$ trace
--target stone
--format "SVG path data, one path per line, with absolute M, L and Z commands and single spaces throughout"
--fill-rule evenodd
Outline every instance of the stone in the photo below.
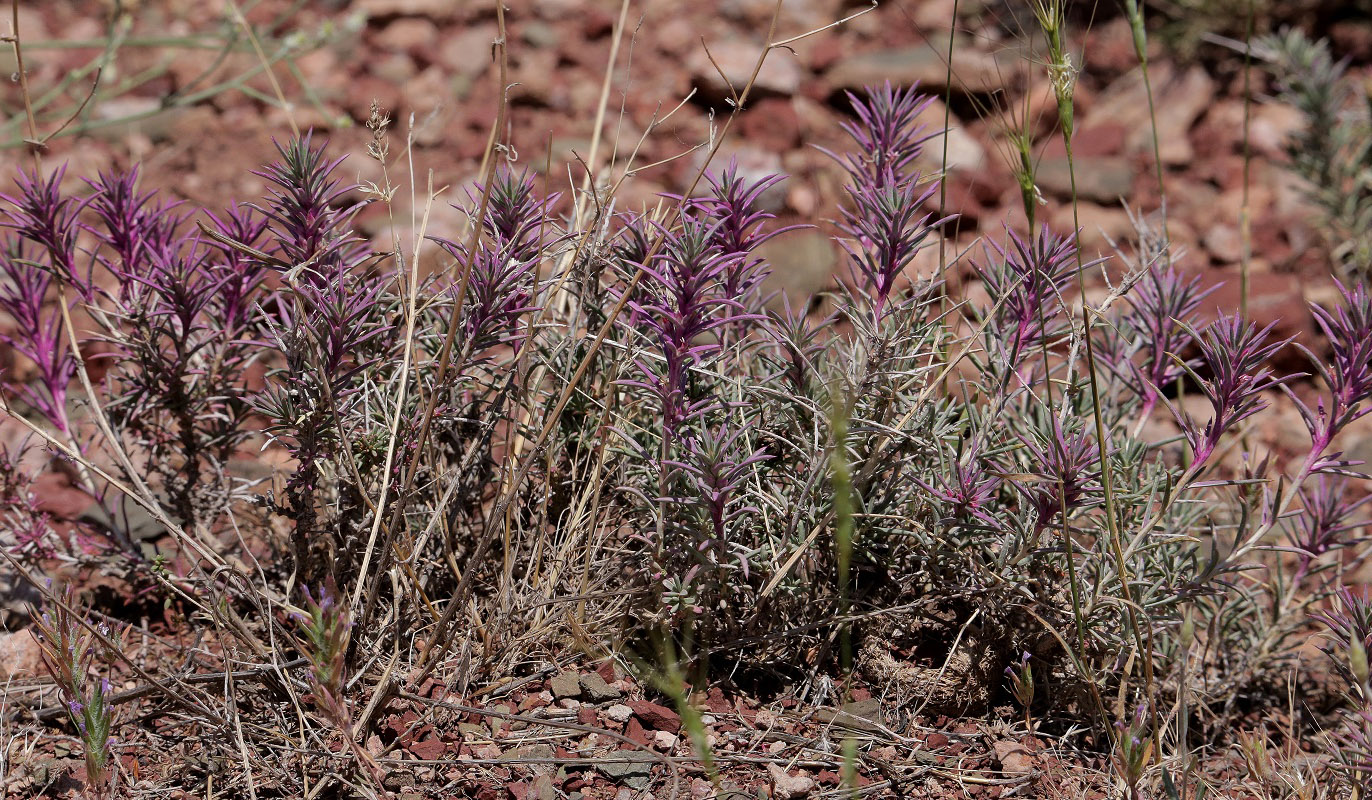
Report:
M 558 31 L 554 26 L 543 22 L 530 22 L 523 27 L 521 38 L 532 47 L 543 49 L 556 47 L 559 41 Z
M 773 797 L 779 800 L 798 800 L 809 795 L 814 789 L 816 784 L 814 779 L 803 773 L 795 776 L 789 775 L 785 769 L 776 764 L 768 763 L 767 768 L 772 781 Z
M 595 672 L 591 672 L 580 676 L 579 680 L 584 697 L 594 702 L 605 702 L 621 698 L 621 692 L 608 684 L 602 676 Z
M 439 22 L 453 19 L 463 9 L 463 5 L 449 0 L 360 0 L 356 7 L 369 17 L 381 17 L 406 16 L 424 17 Z
M 1033 753 L 1027 748 L 1018 742 L 1007 740 L 1003 740 L 993 743 L 993 749 L 1004 773 L 1014 775 L 1027 774 L 1033 771 Z
M 811 297 L 829 286 L 835 271 L 839 268 L 841 255 L 838 247 L 828 234 L 813 228 L 806 228 L 787 232 L 766 242 L 757 249 L 757 254 L 769 264 L 771 271 L 764 283 L 764 293 L 784 291 L 794 308 L 802 307 Z
M 41 646 L 28 629 L 12 632 L 0 632 L 0 682 L 26 678 L 37 678 L 44 670 L 41 653 Z
M 610 754 L 596 764 L 596 769 L 609 778 L 618 782 L 631 789 L 644 789 L 650 784 L 652 764 L 657 760 L 651 753 L 640 750 L 620 750 Z
M 985 166 L 987 153 L 985 148 L 978 139 L 968 132 L 966 125 L 954 115 L 948 114 L 946 167 L 950 171 L 978 172 Z M 933 134 L 924 143 L 923 150 L 918 160 L 920 166 L 928 170 L 938 170 L 944 166 L 944 124 L 946 107 L 941 100 L 934 99 L 920 115 L 920 120 L 927 126 L 926 134 Z
M 431 737 L 412 743 L 406 748 L 414 757 L 421 760 L 432 761 L 442 758 L 446 751 L 446 745 L 441 739 L 431 736 Z
M 842 58 L 824 75 L 832 88 L 860 91 L 869 86 L 881 86 L 888 80 L 895 86 L 909 86 L 917 83 L 927 91 L 940 90 L 948 87 L 948 62 L 943 48 L 930 40 L 919 44 L 872 51 Z M 977 48 L 971 40 L 955 41 L 952 68 L 952 88 L 971 93 L 988 93 L 1004 88 L 1004 76 L 1017 74 L 1012 70 L 1002 69 L 995 56 Z
M 551 776 L 546 775 L 536 775 L 533 780 L 530 792 L 528 796 L 534 800 L 555 800 L 556 796 L 556 790 L 553 784 Z
M 540 17 L 550 20 L 558 20 L 570 17 L 581 12 L 587 4 L 582 0 L 540 0 L 534 5 Z
M 631 716 L 626 724 L 623 732 L 625 737 L 636 743 L 647 746 L 651 745 L 653 741 L 653 736 L 645 727 L 641 721 L 636 717 Z
M 1080 201 L 1075 211 L 1069 203 L 1054 210 L 1050 218 L 1050 227 L 1061 235 L 1070 235 L 1078 223 L 1081 229 L 1080 242 L 1084 255 L 1093 258 L 1099 255 L 1113 255 L 1116 248 L 1110 242 L 1129 252 L 1128 243 L 1135 238 L 1134 226 L 1127 213 L 1122 208 L 1101 206 L 1088 201 Z
M 558 674 L 549 680 L 549 688 L 555 698 L 560 699 L 578 697 L 581 692 L 579 675 L 574 670 L 566 670 Z
M 611 721 L 622 724 L 627 722 L 633 716 L 634 712 L 632 708 L 628 705 L 622 704 L 614 704 L 605 709 L 605 716 Z
M 638 700 L 627 703 L 634 715 L 647 727 L 655 730 L 676 733 L 680 732 L 682 721 L 677 712 L 662 705 L 647 700 Z
M 1164 62 L 1149 66 L 1156 112 L 1161 158 L 1165 164 L 1180 165 L 1190 161 L 1194 153 L 1189 138 L 1190 131 L 1198 119 L 1214 102 L 1216 88 L 1214 82 L 1201 66 L 1193 66 L 1180 75 Z M 1152 154 L 1153 135 L 1147 93 L 1140 70 L 1134 70 L 1109 85 L 1098 97 L 1080 126 L 1109 123 L 1122 125 L 1130 132 L 1126 141 L 1127 152 Z
M 1066 156 L 1054 157 L 1045 157 L 1039 162 L 1035 175 L 1036 184 L 1045 192 L 1065 198 L 1072 197 L 1074 175 L 1077 198 L 1114 205 L 1122 198 L 1130 196 L 1135 178 L 1135 167 L 1127 160 L 1120 157 L 1076 157 L 1070 171 Z
M 440 64 L 451 70 L 458 76 L 473 77 L 482 73 L 493 64 L 492 57 L 492 45 L 498 35 L 498 29 L 494 23 L 485 23 L 464 27 L 454 32 L 445 32 L 439 44 L 437 57 Z
M 370 66 L 371 73 L 382 80 L 397 84 L 401 84 L 417 74 L 417 66 L 413 58 L 403 52 L 391 52 L 388 54 L 384 54 L 373 60 Z
M 102 101 L 95 107 L 93 115 L 101 124 L 90 129 L 91 135 L 111 141 L 119 141 L 139 133 L 154 142 L 171 139 L 173 129 L 188 110 L 184 107 L 164 108 L 158 98 L 127 95 Z
M 1211 227 L 1205 234 L 1203 241 L 1205 248 L 1215 260 L 1225 263 L 1235 263 L 1240 261 L 1242 257 L 1242 242 L 1238 229 L 1232 225 L 1226 224 L 1218 224 Z
M 374 42 L 377 47 L 387 50 L 415 53 L 431 47 L 439 40 L 439 30 L 431 19 L 416 17 L 402 17 L 390 23 L 375 35 Z
M 1124 152 L 1129 130 L 1123 125 L 1106 121 L 1097 123 L 1075 132 L 1072 140 L 1075 157 L 1106 156 L 1119 155 Z M 1064 152 L 1060 138 L 1054 138 L 1049 147 L 1049 152 Z
M 677 734 L 668 732 L 663 730 L 654 731 L 654 746 L 661 751 L 668 752 L 672 751 L 677 745 L 679 738 Z
M 1156 120 L 1161 161 L 1170 165 L 1185 165 L 1191 160 L 1193 151 L 1188 137 L 1190 130 L 1200 116 L 1215 99 L 1215 83 L 1201 66 L 1192 67 L 1177 79 L 1163 85 L 1155 85 Z M 1150 124 L 1134 130 L 1127 143 L 1134 152 L 1153 150 L 1153 134 Z
M 797 146 L 801 141 L 800 122 L 792 100 L 778 97 L 765 97 L 756 102 L 750 102 L 746 110 L 739 118 L 740 129 L 745 140 L 757 146 L 776 152 L 783 152 Z
M 714 99 L 723 99 L 742 92 L 751 77 L 763 45 L 736 39 L 708 43 L 708 52 L 701 46 L 695 47 L 687 59 L 687 67 L 694 82 Z M 766 94 L 789 96 L 799 91 L 802 78 L 802 71 L 794 56 L 785 50 L 776 50 L 768 54 L 757 76 L 750 96 L 755 99 Z
M 557 754 L 555 749 L 551 745 L 545 744 L 535 744 L 516 748 L 503 752 L 499 757 L 499 761 L 520 761 L 524 760 L 549 761 L 556 758 Z
M 831 723 L 856 730 L 871 732 L 880 732 L 883 727 L 881 704 L 877 698 L 870 698 L 866 700 L 846 702 L 838 710 L 823 708 L 816 710 L 815 718 L 822 723 Z

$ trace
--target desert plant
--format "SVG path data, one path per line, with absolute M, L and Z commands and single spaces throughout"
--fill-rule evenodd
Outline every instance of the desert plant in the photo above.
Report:
M 527 173 L 496 165 L 456 205 L 469 227 L 451 236 L 414 235 L 414 250 L 371 251 L 354 229 L 364 203 L 391 203 L 393 186 L 352 187 L 324 144 L 309 135 L 278 145 L 280 160 L 260 171 L 270 196 L 203 216 L 140 188 L 136 173 L 95 176 L 82 196 L 61 192 L 60 174 L 23 177 L 10 203 L 0 304 L 17 322 L 8 340 L 36 365 L 30 382 L 6 375 L 6 408 L 81 467 L 95 498 L 143 505 L 172 533 L 184 563 L 146 562 L 131 547 L 125 566 L 214 630 L 231 665 L 263 664 L 277 641 L 296 641 L 318 712 L 380 786 L 383 763 L 359 742 L 391 687 L 370 685 L 369 665 L 415 648 L 412 678 L 422 683 L 446 658 L 518 659 L 518 643 L 562 624 L 569 640 L 587 640 L 587 619 L 622 619 L 622 642 L 673 654 L 663 672 L 707 678 L 724 657 L 811 677 L 838 665 L 946 714 L 991 705 L 1007 687 L 1039 729 L 1069 710 L 1107 736 L 1127 791 L 1143 794 L 1165 730 L 1217 739 L 1236 698 L 1270 681 L 1316 610 L 1340 585 L 1339 550 L 1354 546 L 1358 500 L 1341 494 L 1335 437 L 1367 413 L 1372 392 L 1372 301 L 1359 285 L 1344 288 L 1337 308 L 1315 310 L 1333 355 L 1308 351 L 1318 401 L 1284 388 L 1307 376 L 1277 374 L 1271 360 L 1288 342 L 1235 315 L 1200 324 L 1201 292 L 1153 241 L 1139 241 L 1140 261 L 1105 303 L 1070 298 L 1089 268 L 1077 236 L 1010 228 L 973 260 L 988 300 L 949 304 L 917 255 L 941 236 L 943 221 L 925 207 L 942 178 L 916 170 L 924 95 L 887 85 L 853 98 L 852 152 L 833 155 L 850 180 L 836 229 L 848 257 L 850 280 L 829 295 L 833 313 L 817 318 L 763 296 L 761 244 L 779 232 L 761 200 L 780 177 L 746 178 L 732 165 L 655 213 L 599 210 L 577 227 Z M 1249 426 L 1273 403 L 1292 401 L 1307 424 L 1311 444 L 1289 475 L 1242 451 Z M 279 474 L 258 486 L 233 478 L 226 465 L 257 440 L 286 457 Z M 1071 62 L 1061 40 L 1054 49 L 1062 128 L 1071 130 Z M 331 588 L 306 597 L 294 636 L 275 614 L 301 586 Z M 92 381 L 82 345 L 104 343 L 109 369 Z M 1179 696 L 1187 724 L 1165 725 L 1160 697 Z M 1174 435 L 1144 425 L 1159 405 L 1173 411 Z M 936 653 L 945 669 L 900 665 L 907 653 Z M 540 610 L 569 596 L 578 601 L 564 624 Z M 252 554 L 260 572 L 251 579 L 227 554 Z M 384 161 L 385 123 L 375 122 L 371 154 Z M 1105 697 L 1135 709 L 1118 727 Z M 1181 384 L 1203 400 L 1186 406 L 1173 399 Z M 87 403 L 69 401 L 75 376 Z
M 110 628 L 102 625 L 97 636 L 96 628 L 75 607 L 77 598 L 69 586 L 59 593 L 45 612 L 36 616 L 35 625 L 43 665 L 55 684 L 70 721 L 82 745 L 87 789 L 93 797 L 113 797 L 114 766 L 112 745 L 114 741 L 110 683 L 107 676 L 96 676 L 96 667 L 109 661 L 107 648 L 120 646 L 116 640 L 112 644 Z
M 1253 53 L 1268 62 L 1277 79 L 1277 98 L 1304 113 L 1308 125 L 1288 144 L 1292 169 L 1304 180 L 1309 197 L 1317 209 L 1336 265 L 1349 277 L 1365 282 L 1372 267 L 1372 166 L 1372 131 L 1366 98 L 1361 98 L 1352 78 L 1347 75 L 1348 61 L 1335 61 L 1326 40 L 1312 40 L 1298 29 L 1291 28 L 1254 40 Z

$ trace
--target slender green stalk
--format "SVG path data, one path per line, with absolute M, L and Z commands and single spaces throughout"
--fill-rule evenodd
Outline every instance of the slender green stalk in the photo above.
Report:
M 1075 250 L 1085 352 L 1087 380 L 1091 395 L 1093 421 L 1096 435 L 1109 543 L 1115 562 L 1127 619 L 1139 652 L 1145 654 L 1144 665 L 1146 692 L 1151 696 L 1154 688 L 1151 637 L 1145 642 L 1130 585 L 1130 577 L 1122 546 L 1113 488 L 1114 484 L 1109 457 L 1109 441 L 1103 420 L 1092 336 L 1093 323 L 1085 289 L 1083 258 L 1078 235 Z M 1049 69 L 1057 104 L 1071 187 L 1074 230 L 1080 232 L 1079 208 L 1072 140 L 1074 129 L 1073 94 L 1077 73 L 1064 42 L 1065 15 L 1062 0 L 1036 0 L 1034 11 L 1048 41 Z M 1150 704 L 1150 712 L 1153 716 L 1151 727 L 1156 751 L 1158 742 L 1155 705 Z
M 1139 61 L 1148 105 L 1155 172 L 1159 191 L 1162 232 L 1166 246 L 1167 257 L 1170 261 L 1170 233 L 1168 223 L 1163 162 L 1161 158 L 1155 102 L 1151 81 L 1147 51 L 1147 36 L 1143 8 L 1143 0 L 1125 0 L 1125 11 L 1131 27 L 1132 39 L 1136 57 Z
M 830 475 L 834 498 L 835 542 L 839 587 L 839 613 L 844 619 L 848 616 L 850 601 L 850 573 L 854 528 L 854 510 L 852 476 L 846 450 L 848 437 L 849 411 L 847 400 L 835 385 L 831 389 L 831 404 L 830 421 L 833 443 L 830 453 Z M 841 666 L 845 673 L 850 673 L 853 665 L 851 631 L 851 623 L 844 623 L 840 630 L 840 650 Z
M 953 78 L 952 69 L 952 62 L 955 45 L 959 0 L 954 0 L 952 10 L 948 40 L 948 53 L 945 76 L 943 132 L 941 147 L 941 176 L 939 190 L 939 206 L 941 210 L 946 210 L 948 157 L 951 117 L 951 98 Z M 946 248 L 946 235 L 939 235 L 939 274 L 941 278 L 946 274 L 947 261 Z M 940 291 L 940 313 L 946 313 L 948 297 L 946 285 Z
M 1240 315 L 1247 321 L 1250 287 L 1250 271 L 1252 247 L 1250 197 L 1251 171 L 1250 126 L 1252 103 L 1251 81 L 1252 43 L 1254 32 L 1254 11 L 1253 0 L 1248 0 L 1247 9 L 1245 48 L 1243 86 L 1244 104 L 1242 144 L 1243 170 L 1242 185 L 1242 198 L 1240 210 Z

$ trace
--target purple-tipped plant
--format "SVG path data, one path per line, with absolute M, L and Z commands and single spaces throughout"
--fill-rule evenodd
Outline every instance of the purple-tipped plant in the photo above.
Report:
M 251 299 L 261 268 L 222 266 L 219 246 L 209 246 L 175 206 L 158 201 L 155 192 L 138 192 L 136 171 L 121 175 L 103 174 L 90 184 L 96 191 L 87 202 L 98 222 L 88 228 L 101 245 L 93 255 L 118 282 L 118 291 L 105 296 L 107 303 L 96 317 L 105 328 L 104 339 L 114 347 L 107 410 L 111 423 L 126 433 L 146 455 L 150 473 L 159 477 L 175 514 L 185 524 L 209 521 L 224 509 L 221 468 L 248 434 L 242 428 L 249 408 L 243 400 L 242 369 L 250 359 L 251 344 L 240 338 L 250 333 Z M 240 225 L 231 225 L 226 235 L 252 237 L 254 225 L 240 212 Z
M 1147 418 L 1159 400 L 1160 394 L 1172 386 L 1186 372 L 1177 361 L 1193 340 L 1191 324 L 1195 314 L 1204 298 L 1215 289 L 1201 289 L 1199 275 L 1186 279 L 1173 265 L 1164 267 L 1154 262 L 1135 286 L 1130 298 L 1132 308 L 1125 320 L 1138 338 L 1142 362 L 1127 361 L 1119 370 L 1142 399 L 1140 417 Z
M 783 294 L 781 310 L 773 308 L 766 311 L 768 323 L 765 327 L 771 339 L 777 346 L 781 355 L 779 372 L 768 379 L 782 376 L 793 390 L 803 396 L 811 386 L 824 347 L 820 336 L 832 318 L 816 323 L 811 323 L 802 307 L 798 309 L 792 307 L 789 297 Z
M 751 182 L 741 175 L 734 159 L 720 175 L 706 174 L 711 191 L 707 196 L 690 201 L 691 207 L 699 211 L 704 219 L 718 222 L 715 232 L 716 243 L 723 254 L 740 256 L 723 275 L 722 295 L 738 300 L 750 309 L 760 303 L 759 288 L 768 273 L 766 262 L 752 254 L 759 246 L 780 234 L 803 227 L 795 226 L 764 231 L 763 224 L 776 216 L 759 208 L 762 196 L 786 179 L 781 175 L 770 175 Z
M 101 224 L 85 226 L 106 247 L 97 257 L 126 289 L 129 282 L 147 271 L 149 260 L 159 254 L 164 258 L 178 249 L 178 229 L 184 220 L 171 206 L 158 201 L 154 190 L 139 193 L 139 170 L 135 168 L 123 173 L 100 173 L 95 181 L 87 181 L 93 192 L 86 205 Z
M 629 303 L 631 314 L 627 324 L 644 326 L 661 361 L 640 357 L 634 361 L 642 377 L 622 381 L 622 385 L 644 389 L 653 397 L 661 410 L 664 440 L 675 442 L 682 427 L 719 403 L 713 396 L 694 396 L 690 370 L 705 363 L 720 347 L 715 334 L 718 329 L 748 317 L 738 300 L 722 295 L 723 278 L 740 256 L 721 252 L 715 241 L 720 222 L 708 222 L 686 214 L 676 230 L 658 229 L 665 240 L 660 252 L 646 264 L 633 265 L 642 268 L 646 279 L 638 294 Z
M 1295 550 L 1300 560 L 1296 581 L 1308 574 L 1313 562 L 1329 552 L 1355 544 L 1358 540 L 1351 539 L 1347 534 L 1365 525 L 1365 520 L 1352 520 L 1353 513 L 1372 499 L 1372 495 L 1366 495 L 1356 500 L 1348 500 L 1345 483 L 1341 478 L 1320 475 L 1314 486 L 1304 486 L 1298 491 L 1302 502 L 1302 512 L 1287 525 L 1287 538 L 1291 548 Z
M 1274 377 L 1268 365 L 1271 356 L 1291 340 L 1269 341 L 1269 335 L 1275 323 L 1260 329 L 1254 324 L 1246 324 L 1240 316 L 1221 316 L 1200 334 L 1186 326 L 1201 352 L 1196 366 L 1183 365 L 1186 372 L 1196 381 L 1211 407 L 1211 418 L 1202 428 L 1189 415 L 1173 410 L 1193 451 L 1193 468 L 1198 468 L 1207 461 L 1226 432 L 1266 407 L 1264 392 L 1282 385 L 1297 376 Z M 1202 369 L 1210 377 L 1202 377 Z
M 213 269 L 221 276 L 216 303 L 211 307 L 216 329 L 231 341 L 257 334 L 256 300 L 267 273 L 266 265 L 240 250 L 220 244 L 221 256 L 214 261 Z M 233 202 L 221 216 L 206 212 L 215 230 L 236 242 L 256 249 L 267 228 L 267 219 L 250 207 Z
M 295 617 L 303 635 L 303 654 L 310 664 L 310 684 L 317 704 L 342 728 L 346 729 L 350 719 L 344 697 L 344 689 L 346 678 L 346 656 L 352 628 L 346 603 L 340 603 L 332 590 L 326 586 L 320 589 L 317 597 L 306 587 L 301 587 L 305 603 L 305 613 L 297 613 Z
M 1053 524 L 1054 518 L 1060 513 L 1069 514 L 1093 501 L 1099 491 L 1100 459 L 1097 444 L 1084 428 L 1066 431 L 1056 415 L 1051 415 L 1048 431 L 1018 438 L 1027 454 L 1029 474 L 1035 475 L 1035 481 L 1013 484 L 1025 497 L 1036 514 L 1036 529 L 1041 530 Z
M 750 576 L 750 560 L 756 554 L 739 533 L 745 519 L 761 512 L 757 507 L 741 502 L 743 486 L 756 464 L 771 458 L 763 449 L 740 452 L 739 445 L 746 428 L 730 430 L 726 423 L 719 431 L 706 430 L 686 440 L 684 458 L 680 461 L 666 460 L 662 463 L 687 491 L 680 497 L 666 498 L 694 510 L 697 523 L 689 533 L 692 541 L 691 556 L 694 566 L 722 570 L 737 566 L 745 580 Z
M 533 177 L 527 173 L 517 174 L 508 169 L 499 169 L 493 178 L 483 228 L 494 242 L 494 248 L 503 258 L 520 263 L 533 263 L 543 256 L 546 242 L 546 229 L 551 221 L 550 212 L 560 195 L 554 194 L 542 199 L 536 195 Z M 467 212 L 476 214 L 482 187 L 478 185 L 471 190 Z M 444 243 L 455 258 L 460 258 L 457 246 L 445 240 L 435 239 Z
M 1369 652 L 1372 648 L 1372 604 L 1365 588 L 1359 594 L 1345 587 L 1334 595 L 1333 609 L 1312 615 L 1314 619 L 1327 627 L 1331 643 L 1320 647 L 1331 660 L 1334 669 L 1349 685 L 1348 697 L 1354 708 L 1335 737 L 1337 757 L 1355 785 L 1362 786 L 1372 771 L 1372 671 L 1369 667 Z
M 98 638 L 89 625 L 75 609 L 76 595 L 68 587 L 62 592 L 60 600 L 35 620 L 35 634 L 44 666 L 57 688 L 70 720 L 82 744 L 88 789 L 96 798 L 109 796 L 113 772 L 111 691 L 108 679 L 94 675 L 98 655 L 102 657 L 107 645 Z M 108 628 L 100 627 L 103 638 L 110 639 Z
M 858 120 L 841 125 L 856 147 L 843 158 L 824 150 L 848 171 L 851 183 L 847 188 L 853 207 L 843 209 L 839 227 L 848 239 L 843 242 L 856 274 L 860 276 L 871 296 L 873 314 L 878 321 L 884 318 L 896 281 L 944 220 L 934 221 L 932 212 L 921 212 L 923 204 L 938 191 L 938 180 L 925 181 L 912 164 L 928 138 L 915 120 L 933 99 L 917 93 L 917 87 L 894 89 L 888 80 L 884 88 L 868 90 L 866 100 L 848 94 Z
M 305 603 L 305 613 L 294 614 L 304 638 L 301 644 L 302 653 L 310 665 L 309 682 L 314 703 L 341 734 L 345 744 L 353 753 L 377 788 L 384 785 L 385 773 L 369 752 L 358 745 L 354 738 L 352 713 L 345 695 L 347 676 L 346 658 L 354 625 L 346 602 L 340 602 L 330 584 L 320 588 L 317 599 L 306 587 L 302 587 Z
M 13 453 L 7 445 L 0 445 L 0 527 L 8 531 L 14 541 L 8 549 L 13 556 L 26 555 L 39 559 L 52 558 L 57 554 L 52 544 L 50 515 L 39 508 L 36 496 L 32 489 L 33 477 L 20 464 L 28 446 L 21 446 Z
M 923 204 L 938 191 L 937 182 L 922 185 L 912 178 L 901 182 L 893 179 L 876 185 L 848 187 L 853 206 L 842 209 L 843 219 L 841 227 L 851 239 L 842 242 L 853 265 L 872 295 L 873 310 L 878 319 L 883 316 L 897 281 L 941 222 L 931 223 L 932 212 L 922 212 Z
M 317 492 L 330 460 L 346 471 L 351 461 L 344 448 L 349 447 L 357 415 L 352 414 L 367 368 L 390 355 L 395 331 L 386 296 L 387 277 L 362 274 L 358 269 L 367 252 L 349 225 L 361 204 L 346 205 L 344 197 L 353 188 L 332 176 L 343 159 L 329 159 L 308 135 L 278 147 L 282 160 L 257 173 L 271 183 L 267 204 L 247 206 L 265 219 L 268 252 L 287 265 L 283 277 L 291 290 L 278 294 L 263 325 L 282 358 L 281 367 L 269 374 L 268 388 L 252 399 L 252 407 L 269 419 L 267 433 L 282 444 L 297 462 L 286 484 L 285 503 L 274 506 L 295 521 L 292 538 L 298 567 L 308 580 L 320 580 L 334 571 L 337 559 L 325 560 L 320 533 Z M 230 260 L 224 269 L 226 285 L 259 281 L 254 262 Z M 218 223 L 220 228 L 260 236 L 262 223 L 241 211 Z M 364 489 L 350 481 L 340 487 L 341 505 L 362 506 L 358 493 Z
M 1002 479 L 986 470 L 980 452 L 980 447 L 975 441 L 950 467 L 951 474 L 935 473 L 932 483 L 925 483 L 917 478 L 913 479 L 947 508 L 942 515 L 948 523 L 960 523 L 977 522 L 993 528 L 1001 527 L 999 522 L 989 513 L 1003 483 Z
M 0 332 L 0 340 L 35 364 L 38 377 L 36 386 L 25 385 L 18 387 L 18 394 L 65 436 L 72 431 L 66 407 L 68 387 L 77 370 L 77 364 L 69 349 L 56 299 L 51 297 L 52 274 L 33 260 L 30 246 L 22 240 L 10 240 L 0 252 L 0 308 L 13 319 L 13 333 Z
M 1153 747 L 1153 740 L 1149 732 L 1149 721 L 1151 716 L 1146 703 L 1140 703 L 1127 720 L 1116 721 L 1115 741 L 1116 745 L 1115 764 L 1117 772 L 1126 785 L 1130 800 L 1137 800 L 1141 797 L 1140 786 L 1144 773 L 1150 764 Z
M 324 283 L 342 268 L 350 268 L 360 262 L 366 252 L 349 227 L 352 217 L 361 209 L 361 204 L 340 207 L 345 196 L 355 188 L 332 175 L 345 158 L 327 159 L 324 146 L 312 147 L 312 132 L 283 145 L 276 144 L 282 160 L 254 173 L 269 182 L 270 195 L 266 204 L 251 206 L 266 217 L 275 242 L 276 256 L 286 263 L 288 278 L 303 274 L 310 283 Z
M 282 368 L 271 373 L 269 387 L 253 399 L 253 408 L 268 418 L 267 432 L 283 444 L 297 463 L 287 483 L 285 511 L 296 523 L 293 539 L 300 567 L 310 573 L 315 569 L 307 552 L 319 534 L 316 504 L 323 462 L 336 456 L 346 458 L 339 450 L 346 444 L 347 427 L 342 423 L 362 389 L 357 380 L 368 367 L 388 354 L 393 343 L 394 326 L 382 316 L 385 307 L 380 303 L 385 281 L 356 275 L 336 260 L 326 281 L 302 283 L 293 294 L 293 303 L 283 303 L 278 313 L 280 326 L 273 325 L 277 346 L 285 359 Z
M 1364 701 L 1370 700 L 1366 692 L 1369 681 L 1368 653 L 1372 648 L 1372 602 L 1365 587 L 1360 593 L 1346 587 L 1334 594 L 1332 608 L 1326 612 L 1315 613 L 1311 616 L 1327 628 L 1331 643 L 1320 646 L 1321 650 L 1330 658 L 1335 670 L 1348 680 L 1351 689 L 1359 693 Z
M 1002 349 L 1006 365 L 1019 365 L 1030 349 L 1051 341 L 1064 333 L 1068 325 L 1062 318 L 1063 304 L 1062 295 L 1078 272 L 1076 237 L 1060 237 L 1044 225 L 1031 240 L 1027 241 L 1007 227 L 1008 248 L 991 241 L 985 265 L 973 264 L 974 268 L 986 287 L 992 303 L 999 306 L 996 316 L 999 333 L 995 335 L 996 346 Z M 1081 266 L 1087 269 L 1100 263 L 1102 259 L 1094 259 Z
M 1311 452 L 1307 462 L 1308 472 L 1337 471 L 1351 465 L 1340 460 L 1341 453 L 1326 453 L 1334 437 L 1349 424 L 1372 411 L 1367 401 L 1372 395 L 1372 299 L 1365 285 L 1359 283 L 1348 286 L 1338 283 L 1342 304 L 1332 311 L 1311 303 L 1316 320 L 1328 339 L 1332 352 L 1332 364 L 1317 357 L 1301 344 L 1297 343 L 1324 381 L 1330 394 L 1328 404 L 1321 396 L 1313 409 L 1287 389 L 1287 394 L 1295 404 L 1311 436 Z
M 538 264 L 547 247 L 546 230 L 551 222 L 550 211 L 559 195 L 538 198 L 532 177 L 502 169 L 493 177 L 483 228 L 485 234 L 470 265 L 471 269 L 463 311 L 464 351 L 470 356 L 502 344 L 511 344 L 517 349 L 522 338 L 518 321 L 539 307 L 535 304 Z M 469 260 L 465 244 L 438 237 L 429 237 L 464 267 Z M 477 213 L 482 186 L 471 189 L 467 207 L 454 206 L 473 216 Z
M 845 93 L 858 120 L 842 122 L 839 126 L 853 139 L 853 146 L 847 155 L 840 157 L 824 151 L 846 168 L 857 187 L 878 187 L 909 177 L 914 160 L 921 153 L 925 142 L 938 134 L 924 134 L 925 126 L 918 123 L 918 117 L 936 98 L 918 93 L 918 84 L 905 88 L 894 88 L 889 80 L 881 87 L 867 87 L 864 100 L 850 92 Z
M 7 207 L 2 210 L 7 219 L 4 225 L 13 229 L 23 238 L 38 246 L 42 251 L 46 267 L 52 270 L 57 278 L 76 287 L 84 301 L 90 302 L 94 296 L 93 284 L 88 274 L 83 278 L 77 274 L 76 249 L 78 228 L 77 217 L 82 205 L 75 197 L 63 195 L 60 188 L 66 169 L 65 165 L 58 169 L 45 181 L 36 175 L 31 176 L 21 171 L 16 182 L 20 192 L 15 196 L 0 194 Z
M 1004 672 L 1009 681 L 1011 692 L 1024 711 L 1026 727 L 1029 732 L 1033 731 L 1031 713 L 1035 692 L 1035 682 L 1030 653 L 1024 650 L 1019 659 L 1005 668 Z
M 1334 735 L 1335 753 L 1339 765 L 1345 773 L 1345 779 L 1360 792 L 1357 796 L 1366 791 L 1372 776 L 1372 707 L 1365 706 L 1347 714 L 1342 725 Z

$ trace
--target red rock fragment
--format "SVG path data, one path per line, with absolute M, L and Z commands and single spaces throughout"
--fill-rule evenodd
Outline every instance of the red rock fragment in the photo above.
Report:
M 443 757 L 447 750 L 446 745 L 440 738 L 430 737 L 413 743 L 407 748 L 412 755 L 421 760 L 437 760 Z
M 679 733 L 681 726 L 681 718 L 675 711 L 657 703 L 644 700 L 628 701 L 628 704 L 635 716 L 646 727 L 671 733 Z

